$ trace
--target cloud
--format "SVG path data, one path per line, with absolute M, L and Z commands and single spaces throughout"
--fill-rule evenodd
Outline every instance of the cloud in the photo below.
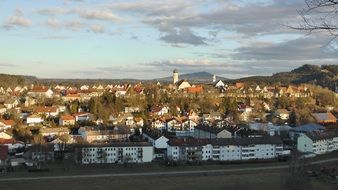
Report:
M 105 32 L 105 28 L 101 25 L 92 25 L 90 28 L 91 31 L 95 33 L 104 33 Z
M 98 20 L 114 22 L 120 22 L 124 20 L 120 17 L 116 15 L 111 12 L 103 10 L 88 10 L 80 9 L 76 9 L 72 11 L 80 15 L 80 17 L 91 20 Z
M 0 63 L 0 67 L 17 67 L 18 65 L 6 63 Z
M 40 9 L 36 12 L 42 15 L 53 15 L 66 14 L 68 12 L 65 8 L 59 7 L 54 7 L 50 8 L 46 8 Z
M 314 36 L 303 37 L 288 41 L 279 43 L 260 43 L 262 44 L 255 43 L 240 47 L 234 50 L 236 51 L 231 55 L 233 59 L 244 60 L 282 60 L 287 61 L 310 60 L 333 59 L 338 59 L 338 50 L 331 46 L 324 46 L 330 41 L 330 37 L 318 35 Z
M 20 9 L 16 9 L 14 15 L 10 16 L 7 20 L 6 23 L 2 26 L 8 29 L 10 29 L 14 27 L 30 27 L 32 23 L 29 19 L 24 17 L 23 14 L 23 13 Z
M 196 35 L 188 28 L 183 27 L 176 30 L 170 30 L 166 31 L 162 37 L 160 37 L 160 40 L 164 41 L 171 44 L 181 44 L 200 45 L 205 45 L 206 43 L 205 41 L 208 39 Z

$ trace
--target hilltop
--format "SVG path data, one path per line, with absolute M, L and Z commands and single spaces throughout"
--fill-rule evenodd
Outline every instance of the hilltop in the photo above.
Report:
M 287 85 L 288 84 L 296 84 L 307 83 L 329 88 L 330 90 L 337 91 L 338 85 L 338 65 L 325 65 L 319 66 L 306 64 L 289 72 L 282 72 L 274 74 L 271 76 L 255 76 L 242 78 L 233 80 L 234 81 L 241 81 L 247 83 L 262 83 L 271 84 L 278 83 Z

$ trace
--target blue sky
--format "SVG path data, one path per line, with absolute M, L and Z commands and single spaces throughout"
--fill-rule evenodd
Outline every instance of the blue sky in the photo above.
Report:
M 274 0 L 226 0 L 222 1 L 216 0 L 165 0 L 161 1 L 149 0 L 132 1 L 102 0 L 0 0 L 0 73 L 32 75 L 44 78 L 129 78 L 148 79 L 168 76 L 175 67 L 182 73 L 205 71 L 229 78 L 235 78 L 254 75 L 269 75 L 276 72 L 290 70 L 304 64 L 336 64 L 338 55 L 334 48 L 325 46 L 330 39 L 325 35 L 321 34 L 308 35 L 289 29 L 285 24 L 296 24 L 300 21 L 296 11 L 305 6 L 304 0 L 288 0 L 284 1 Z

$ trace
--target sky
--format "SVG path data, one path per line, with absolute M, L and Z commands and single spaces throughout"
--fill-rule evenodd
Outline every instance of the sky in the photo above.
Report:
M 42 78 L 96 78 L 119 79 L 123 78 L 150 79 L 170 76 L 175 68 L 181 73 L 187 73 L 205 71 L 228 78 L 237 78 L 256 75 L 270 75 L 277 72 L 289 71 L 304 64 L 337 64 L 338 54 L 335 46 L 329 45 L 330 39 L 328 35 L 320 33 L 311 34 L 291 29 L 287 26 L 300 24 L 300 17 L 297 11 L 305 7 L 304 0 L 151 0 L 16 0 L 0 0 L 0 73 L 30 75 Z

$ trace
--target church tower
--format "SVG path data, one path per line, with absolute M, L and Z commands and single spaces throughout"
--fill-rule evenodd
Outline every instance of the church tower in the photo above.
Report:
M 212 78 L 212 82 L 215 83 L 216 81 L 216 75 L 214 74 Z
M 179 75 L 177 69 L 174 69 L 173 74 L 173 84 L 176 84 L 177 83 L 179 79 Z

